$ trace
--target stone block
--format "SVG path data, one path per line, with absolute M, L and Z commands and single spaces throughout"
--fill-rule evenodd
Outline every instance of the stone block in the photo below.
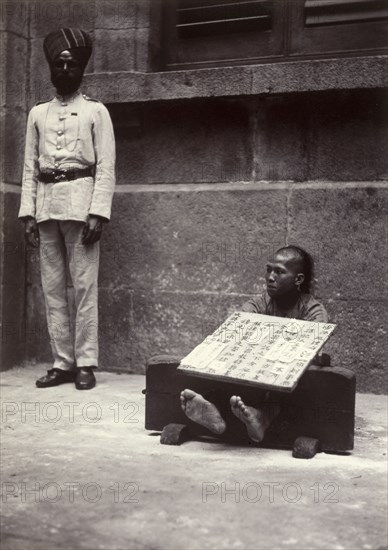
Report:
M 373 89 L 381 87 L 382 82 L 386 80 L 384 73 L 385 56 L 376 56 L 373 62 L 371 56 L 357 57 L 307 60 L 282 63 L 271 63 L 252 66 L 251 94 L 268 94 L 291 93 L 304 91 L 309 92 L 332 90 L 362 89 L 367 88 Z
M 387 268 L 388 262 L 385 232 L 385 222 L 388 213 L 387 194 L 385 189 L 373 186 L 356 188 L 343 188 L 339 185 L 334 187 L 302 189 L 294 190 L 290 196 L 289 207 L 289 228 L 288 239 L 290 243 L 298 244 L 312 253 L 316 260 L 318 283 L 317 287 L 319 295 L 326 300 L 350 300 L 361 299 L 367 302 L 387 299 Z
M 88 32 L 92 32 L 94 28 L 97 15 L 101 9 L 99 1 L 92 0 L 72 2 L 74 1 L 49 0 L 51 2 L 32 2 L 30 8 L 30 15 L 31 25 L 30 32 L 32 38 L 38 38 L 42 42 L 45 36 L 50 32 L 62 27 L 78 27 L 82 28 Z
M 369 181 L 386 179 L 388 175 L 388 161 L 386 153 L 388 142 L 386 128 L 386 122 L 388 118 L 387 104 L 383 93 L 376 91 L 355 91 L 326 94 L 318 97 L 312 96 L 306 107 L 300 110 L 301 121 L 307 110 L 308 126 L 304 134 L 305 140 L 305 148 L 308 159 L 308 180 L 354 181 Z
M 94 35 L 93 71 L 98 72 L 102 72 L 107 71 L 111 72 L 130 71 L 136 70 L 136 45 L 137 31 L 134 29 L 120 29 L 114 30 L 96 29 Z
M 166 353 L 182 357 L 188 353 L 223 322 L 228 315 L 237 309 L 246 298 L 242 296 L 204 293 L 156 292 L 136 292 L 133 296 L 133 344 L 131 352 L 133 372 L 144 372 L 146 361 L 153 355 Z
M 4 153 L 3 168 L 3 178 L 6 183 L 20 184 L 22 180 L 23 167 L 24 163 L 24 156 L 25 138 L 27 118 L 27 114 L 25 110 L 12 108 L 7 111 L 4 127 L 5 131 L 3 138 L 3 149 Z M 18 197 L 17 201 L 20 201 L 20 197 Z
M 275 181 L 282 180 L 295 181 L 318 180 L 341 181 L 372 180 L 384 179 L 388 173 L 387 157 L 384 153 L 388 146 L 385 128 L 386 110 L 381 93 L 375 91 L 353 92 L 310 94 L 275 97 L 255 102 L 255 179 Z
M 2 227 L 3 245 L 2 256 L 4 261 L 3 278 L 3 284 L 16 287 L 20 290 L 23 286 L 24 282 L 24 225 L 17 219 L 20 201 L 20 193 L 16 192 L 3 192 L 4 208 L 4 216 L 2 222 Z
M 163 29 L 162 25 L 163 19 L 162 8 L 162 4 L 157 2 L 151 2 L 149 16 L 149 68 L 150 72 L 155 72 L 159 70 L 163 64 L 162 58 L 164 53 L 162 47 L 162 35 Z
M 31 79 L 30 86 L 27 97 L 28 108 L 30 109 L 35 105 L 37 101 L 43 101 L 52 98 L 55 94 L 55 90 L 52 84 L 51 84 L 49 67 L 45 58 L 43 50 L 43 38 L 31 38 L 31 52 L 30 63 Z
M 29 2 L 17 2 L 5 1 L 0 3 L 0 28 L 1 32 L 7 31 L 13 34 L 26 39 L 29 37 Z
M 356 373 L 357 392 L 387 393 L 386 374 L 386 359 L 388 350 L 387 339 L 388 313 L 387 300 L 373 301 L 368 301 L 358 298 L 351 300 L 334 300 L 327 303 L 331 320 L 337 324 L 336 331 L 324 347 L 324 351 L 330 354 L 332 366 L 344 367 Z
M 306 125 L 308 118 L 305 105 L 305 98 L 298 97 L 269 98 L 255 102 L 255 123 L 254 130 L 255 156 L 255 180 L 280 181 L 304 181 L 307 175 L 308 149 L 305 135 L 307 130 Z
M 53 361 L 50 343 L 50 339 L 47 326 L 45 307 L 43 294 L 41 286 L 35 285 L 28 285 L 26 291 L 26 315 L 22 333 L 25 346 L 25 359 L 51 363 Z
M 148 78 L 149 82 L 148 86 L 147 95 L 152 95 L 155 99 L 194 98 L 228 97 L 232 96 L 251 95 L 252 73 L 251 68 L 238 66 L 232 68 L 229 67 L 204 70 L 175 71 L 164 73 L 163 72 L 154 74 Z
M 198 193 L 194 187 L 188 190 L 173 192 L 155 192 L 117 193 L 114 198 L 112 219 L 103 238 L 101 259 L 100 282 L 102 286 L 119 287 L 123 284 L 134 289 L 153 289 L 184 292 L 245 293 L 251 294 L 260 290 L 263 283 L 265 264 L 271 254 L 286 242 L 286 194 L 283 190 L 242 191 L 206 191 Z
M 2 33 L 1 45 L 2 49 L 6 56 L 6 62 L 2 68 L 2 72 L 3 76 L 1 86 L 1 91 L 2 101 L 8 109 L 23 110 L 26 108 L 26 98 L 28 58 L 28 42 L 26 38 L 14 34 L 10 32 Z
M 300 61 L 277 63 L 270 63 L 247 66 L 224 67 L 160 72 L 151 72 L 136 79 L 132 73 L 121 73 L 112 78 L 110 73 L 89 75 L 87 84 L 100 86 L 105 94 L 101 99 L 106 102 L 132 102 L 136 103 L 150 101 L 242 96 L 257 97 L 265 97 L 273 95 L 297 93 L 364 89 L 368 90 L 383 89 L 387 86 L 386 69 L 386 55 L 350 58 L 324 59 L 312 61 Z
M 2 265 L 2 278 L 1 282 L 2 304 L 2 339 L 0 364 L 2 369 L 9 368 L 21 362 L 24 358 L 24 343 L 21 333 L 21 327 L 24 323 L 25 304 L 24 299 L 25 270 L 24 265 L 24 258 L 21 247 L 23 240 L 22 226 L 17 219 L 17 212 L 19 205 L 19 193 L 3 192 L 1 198 L 4 208 L 4 215 L 2 221 L 2 249 L 0 261 Z
M 137 14 L 139 9 L 141 9 L 147 13 L 148 4 L 148 0 L 142 1 L 141 2 L 134 0 L 114 2 L 101 0 L 96 3 L 96 7 L 95 11 L 96 15 L 94 23 L 96 29 L 108 29 L 112 30 L 121 29 L 131 29 L 137 27 Z M 144 9 L 140 8 L 142 4 L 144 4 Z
M 133 291 L 123 285 L 120 287 L 100 287 L 99 292 L 99 328 L 100 356 L 99 361 L 101 369 L 128 372 L 142 372 L 141 366 L 136 369 L 136 366 L 133 362 L 133 356 L 136 345 L 134 335 L 133 308 Z
M 138 110 L 142 121 L 137 136 L 132 135 L 129 128 L 126 136 L 124 125 L 117 146 L 117 166 L 119 183 L 195 183 L 237 181 L 250 181 L 252 170 L 252 146 L 250 132 L 250 118 L 246 106 L 234 101 L 217 100 L 213 102 L 193 102 L 189 104 L 153 104 Z M 125 109 L 120 114 L 125 122 Z
M 136 0 L 136 24 L 137 28 L 146 28 L 150 26 L 152 22 L 151 19 L 153 16 L 153 10 L 157 9 L 161 10 L 161 3 L 155 2 L 152 0 Z
M 149 48 L 150 35 L 148 27 L 144 28 L 134 28 L 122 28 L 114 29 L 96 28 L 94 32 L 94 48 L 91 60 L 87 68 L 88 73 L 105 71 L 114 72 L 134 71 L 147 72 L 149 69 L 149 59 L 150 55 Z M 113 100 L 108 98 L 108 103 Z
M 149 28 L 140 28 L 135 30 L 135 37 L 136 49 L 134 62 L 134 66 L 133 70 L 142 72 L 146 72 L 151 70 L 150 43 L 150 33 Z

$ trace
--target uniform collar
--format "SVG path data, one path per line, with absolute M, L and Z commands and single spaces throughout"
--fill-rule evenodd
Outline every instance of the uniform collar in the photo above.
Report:
M 56 94 L 55 97 L 59 102 L 63 102 L 70 103 L 74 101 L 80 96 L 81 96 L 81 92 L 78 88 L 78 90 L 72 94 L 66 95 L 61 96 L 63 95 Z

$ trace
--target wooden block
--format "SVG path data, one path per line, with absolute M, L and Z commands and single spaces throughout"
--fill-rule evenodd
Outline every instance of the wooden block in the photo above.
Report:
M 183 424 L 170 423 L 164 427 L 161 436 L 160 443 L 166 445 L 179 445 L 185 441 L 189 438 L 189 430 L 187 425 Z
M 323 451 L 347 451 L 353 449 L 354 442 L 355 392 L 355 376 L 353 372 L 339 367 L 322 367 L 311 365 L 302 377 L 296 389 L 290 395 L 279 392 L 271 392 L 270 399 L 280 403 L 281 411 L 268 430 L 262 444 L 264 446 L 293 449 L 295 440 L 301 436 L 317 439 Z M 179 358 L 167 356 L 159 356 L 148 361 L 146 375 L 146 429 L 162 431 L 164 427 L 171 423 L 188 425 L 193 434 L 209 434 L 208 430 L 190 421 L 181 410 L 179 396 L 182 389 L 189 388 L 203 395 L 211 390 L 216 391 L 228 402 L 231 395 L 239 395 L 249 404 L 258 407 L 263 400 L 263 392 L 255 388 L 222 381 L 214 382 L 185 374 L 178 374 L 176 370 L 179 363 Z M 229 432 L 236 441 L 241 441 L 242 434 L 245 434 L 245 427 L 231 414 L 231 423 Z
M 309 459 L 314 457 L 316 453 L 320 451 L 320 443 L 318 439 L 306 437 L 301 436 L 297 438 L 294 443 L 293 451 L 292 456 L 295 458 Z

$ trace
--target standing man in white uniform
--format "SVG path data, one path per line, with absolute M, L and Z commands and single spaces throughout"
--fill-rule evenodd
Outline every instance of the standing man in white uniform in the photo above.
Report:
M 44 40 L 44 51 L 51 70 L 51 80 L 57 91 L 56 97 L 46 102 L 40 102 L 32 108 L 28 116 L 24 169 L 19 217 L 24 220 L 26 241 L 31 246 L 40 248 L 40 263 L 48 326 L 54 361 L 53 368 L 35 383 L 39 387 L 48 387 L 74 381 L 77 389 L 92 389 L 96 382 L 93 370 L 98 367 L 98 301 L 99 242 L 104 224 L 110 219 L 115 180 L 115 142 L 111 119 L 106 107 L 97 100 L 86 97 L 79 90 L 85 68 L 92 52 L 91 37 L 83 29 L 69 28 L 50 33 Z M 67 293 L 66 268 L 68 264 L 74 288 L 76 315 L 75 323 L 71 323 Z

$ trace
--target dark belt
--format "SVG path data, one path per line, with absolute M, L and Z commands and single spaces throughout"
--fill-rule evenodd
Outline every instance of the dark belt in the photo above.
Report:
M 85 169 L 58 169 L 52 170 L 48 172 L 41 172 L 38 179 L 44 183 L 56 183 L 62 181 L 70 181 L 81 178 L 89 177 L 93 177 L 94 173 L 93 169 L 90 167 Z

